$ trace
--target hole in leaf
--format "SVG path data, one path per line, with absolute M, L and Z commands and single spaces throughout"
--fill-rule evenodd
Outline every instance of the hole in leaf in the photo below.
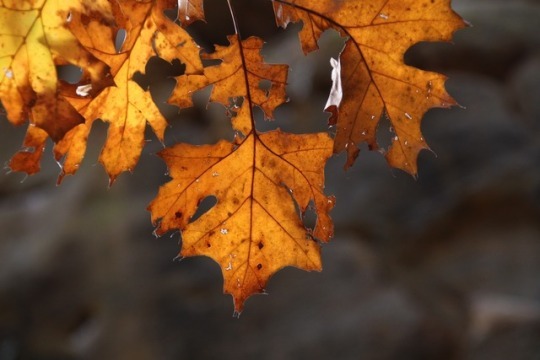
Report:
M 303 215 L 302 220 L 305 228 L 313 230 L 315 228 L 316 220 L 317 222 L 317 217 L 314 206 L 313 201 L 311 201 L 308 206 L 304 214 Z
M 259 82 L 259 88 L 264 91 L 265 91 L 266 96 L 270 95 L 269 94 L 269 92 L 272 86 L 272 84 L 270 80 L 264 79 Z
M 208 196 L 201 201 L 195 213 L 190 219 L 190 223 L 195 221 L 207 212 L 213 207 L 217 204 L 217 198 L 214 196 Z
M 301 209 L 294 195 L 294 194 L 293 190 L 288 188 L 285 184 L 282 183 L 281 185 L 283 186 L 288 193 L 290 197 L 293 202 L 295 209 L 295 211 L 299 219 L 302 219 L 303 215 L 302 214 Z
M 60 65 L 56 66 L 56 68 L 59 79 L 67 82 L 71 84 L 76 84 L 81 80 L 82 76 L 82 70 L 81 68 L 71 64 L 67 64 L 69 65 Z
M 176 59 L 171 63 L 156 56 L 150 58 L 145 67 L 145 74 L 138 72 L 134 74 L 133 79 L 142 89 L 146 90 L 153 85 L 157 85 L 170 78 L 179 76 L 184 74 L 186 66 Z
M 222 61 L 221 59 L 202 59 L 202 63 L 204 67 L 215 66 L 219 65 L 223 62 Z
M 115 49 L 117 53 L 120 53 L 123 45 L 124 45 L 126 39 L 127 33 L 125 29 L 119 29 L 117 33 L 116 32 L 115 43 Z
M 388 117 L 385 112 L 381 118 L 377 126 L 376 135 L 377 142 L 378 146 L 382 149 L 387 150 L 392 143 L 392 138 L 396 135 L 391 125 L 390 121 Z
M 204 10 L 206 22 L 200 21 L 196 21 L 186 28 L 187 31 L 197 44 L 201 46 L 205 51 L 210 52 L 214 50 L 214 44 L 223 45 L 228 45 L 227 34 L 234 34 L 234 29 L 232 20 L 229 14 L 229 9 L 226 1 L 212 1 L 212 4 L 205 4 Z M 179 6 L 186 6 L 187 2 L 181 0 Z M 184 19 L 179 19 L 180 23 Z
M 164 10 L 163 13 L 169 20 L 173 21 L 173 22 L 177 20 L 178 14 L 178 8 L 176 7 L 174 8 L 169 8 Z
M 233 117 L 237 116 L 239 108 L 240 109 L 241 108 L 244 101 L 244 97 L 231 97 L 233 98 L 229 98 L 229 105 L 227 109 L 227 114 Z
M 269 120 L 265 120 L 263 110 L 257 106 L 253 110 L 253 114 L 256 126 L 257 131 L 264 132 L 276 130 L 280 128 L 280 123 L 277 121 Z

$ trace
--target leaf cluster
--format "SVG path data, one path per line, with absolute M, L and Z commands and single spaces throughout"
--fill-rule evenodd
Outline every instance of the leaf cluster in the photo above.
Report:
M 94 123 L 98 118 L 109 124 L 107 137 L 99 158 L 112 183 L 121 173 L 135 169 L 145 144 L 144 133 L 148 125 L 162 142 L 168 124 L 148 92 L 135 81 L 136 74 L 144 73 L 150 57 L 157 56 L 168 62 L 179 61 L 185 66 L 168 101 L 181 108 L 192 107 L 194 93 L 212 85 L 209 101 L 225 105 L 236 136 L 233 141 L 224 140 L 208 145 L 177 144 L 159 153 L 170 169 L 171 181 L 162 186 L 149 208 L 157 234 L 179 229 L 182 234 L 181 256 L 207 255 L 220 265 L 224 280 L 224 291 L 232 295 L 238 314 L 248 296 L 264 291 L 268 279 L 282 267 L 293 266 L 307 270 L 321 270 L 320 243 L 329 241 L 334 233 L 329 213 L 334 205 L 334 198 L 324 194 L 324 164 L 334 154 L 346 151 L 347 168 L 357 159 L 360 144 L 365 141 L 372 150 L 380 150 L 375 133 L 382 118 L 388 118 L 395 134 L 388 149 L 382 151 L 390 165 L 416 175 L 418 152 L 429 147 L 420 132 L 420 122 L 425 112 L 432 107 L 446 107 L 456 104 L 444 89 L 445 76 L 404 65 L 403 55 L 413 44 L 423 41 L 449 41 L 454 31 L 464 26 L 464 22 L 451 9 L 449 0 L 271 0 L 277 26 L 285 27 L 292 22 L 303 22 L 299 37 L 304 54 L 317 50 L 317 43 L 324 30 L 333 29 L 347 39 L 339 58 L 331 59 L 333 84 L 325 110 L 332 113 L 328 124 L 335 127 L 335 133 L 291 134 L 278 130 L 264 133 L 256 130 L 253 109 L 259 107 L 267 120 L 273 119 L 276 108 L 287 101 L 287 64 L 267 64 L 260 53 L 265 41 L 256 37 L 243 38 L 238 30 L 234 0 L 227 1 L 236 32 L 228 36 L 228 46 L 216 46 L 213 53 L 204 53 L 186 29 L 194 22 L 205 21 L 203 6 L 212 6 L 212 1 L 186 0 L 0 0 L 0 97 L 9 122 L 15 125 L 29 124 L 22 148 L 10 161 L 10 169 L 36 174 L 48 137 L 54 141 L 54 156 L 62 168 L 58 181 L 76 172 L 85 155 L 88 137 Z M 79 83 L 70 84 L 58 79 L 57 66 L 72 64 L 83 69 Z M 209 196 L 217 198 L 216 206 L 197 219 L 192 219 L 201 201 Z M 314 229 L 304 227 L 303 216 L 310 205 L 318 216 Z M 125 31 L 125 40 L 118 50 L 114 43 L 120 31 Z M 164 11 L 175 9 L 176 19 L 171 21 Z M 262 81 L 270 84 L 269 89 L 261 88 Z

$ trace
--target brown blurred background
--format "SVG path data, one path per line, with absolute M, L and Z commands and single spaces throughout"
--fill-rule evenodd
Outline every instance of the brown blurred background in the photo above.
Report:
M 365 360 L 422 359 L 540 360 L 540 0 L 454 0 L 453 7 L 474 26 L 456 34 L 454 44 L 418 44 L 406 54 L 407 63 L 449 75 L 448 90 L 466 109 L 432 110 L 424 118 L 422 131 L 435 153 L 423 152 L 419 158 L 419 180 L 387 167 L 381 154 L 362 151 L 353 169 L 343 172 L 343 155 L 332 160 L 327 167 L 327 192 L 337 196 L 335 240 L 323 248 L 324 272 L 308 273 L 291 268 L 280 272 L 269 282 L 268 295 L 250 298 L 240 319 L 232 318 L 232 298 L 221 294 L 222 282 L 218 266 L 204 257 L 173 262 L 178 249 L 179 234 L 154 239 L 146 206 L 167 179 L 165 166 L 154 154 L 163 147 L 149 131 L 147 148 L 133 174 L 122 175 L 111 189 L 107 189 L 107 178 L 96 159 L 106 134 L 106 125 L 97 122 L 86 159 L 79 173 L 54 186 L 59 169 L 48 150 L 41 174 L 26 179 L 22 174 L 0 175 L 0 360 L 151 359 L 361 359 Z M 334 32 L 323 36 L 320 52 L 303 57 L 296 38 L 299 24 L 286 31 L 275 29 L 269 1 L 244 1 L 240 19 L 243 35 L 262 35 L 268 42 L 264 52 L 268 61 L 291 64 L 289 94 L 292 100 L 277 111 L 277 123 L 260 125 L 263 129 L 277 127 L 294 132 L 325 130 L 327 115 L 322 112 L 330 86 L 329 56 L 337 56 L 342 42 Z M 208 93 L 197 94 L 198 109 L 182 110 L 163 104 L 163 111 L 171 123 L 165 144 L 181 141 L 201 143 L 232 136 L 230 126 L 219 105 L 203 109 Z M 206 1 L 208 25 L 195 24 L 192 30 L 209 50 L 212 43 L 225 43 L 225 35 L 233 29 L 223 0 Z M 174 82 L 163 77 L 182 70 L 153 60 L 140 80 L 162 104 Z M 4 120 L 0 121 L 0 163 L 5 163 L 21 144 L 25 129 L 13 129 Z

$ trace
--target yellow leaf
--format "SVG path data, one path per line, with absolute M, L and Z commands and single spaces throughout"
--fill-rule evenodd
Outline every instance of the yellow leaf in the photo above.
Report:
M 145 142 L 144 133 L 147 122 L 162 142 L 167 123 L 148 92 L 143 90 L 132 78 L 137 73 L 144 73 L 146 64 L 150 57 L 158 55 L 167 60 L 180 59 L 186 66 L 186 73 L 195 74 L 203 72 L 202 63 L 199 56 L 199 49 L 186 31 L 169 20 L 163 13 L 168 4 L 166 0 L 149 1 L 143 2 L 132 0 L 112 2 L 112 8 L 118 28 L 123 27 L 126 32 L 126 39 L 119 53 L 116 53 L 112 36 L 97 38 L 89 33 L 89 29 L 94 29 L 99 33 L 112 35 L 111 27 L 103 25 L 98 17 L 86 19 L 86 26 L 81 26 L 82 21 L 75 21 L 72 30 L 82 42 L 91 49 L 95 55 L 110 66 L 115 85 L 104 89 L 101 93 L 78 109 L 85 118 L 87 129 L 81 128 L 74 131 L 70 138 L 55 149 L 57 158 L 66 157 L 69 161 L 69 167 L 63 170 L 65 174 L 71 174 L 76 170 L 85 150 L 78 142 L 87 138 L 88 130 L 95 119 L 99 118 L 109 123 L 109 129 L 107 139 L 100 156 L 100 160 L 109 176 L 112 183 L 121 172 L 133 170 L 138 161 Z M 74 18 L 82 20 L 81 14 L 74 14 Z M 77 142 L 72 141 L 73 136 L 77 138 Z
M 93 81 L 101 81 L 107 71 L 107 67 L 82 47 L 67 27 L 70 11 L 81 7 L 81 2 L 73 0 L 64 1 L 56 0 L 37 0 L 9 1 L 0 1 L 0 98 L 7 112 L 8 119 L 14 124 L 21 124 L 30 119 L 31 123 L 45 130 L 54 141 L 61 139 L 67 131 L 84 120 L 61 95 L 55 66 L 69 63 L 83 67 Z

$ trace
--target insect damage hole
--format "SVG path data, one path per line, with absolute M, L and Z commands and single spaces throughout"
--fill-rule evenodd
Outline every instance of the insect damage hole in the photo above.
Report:
M 315 208 L 313 201 L 310 201 L 307 208 L 302 217 L 302 221 L 305 228 L 310 230 L 311 231 L 314 229 L 317 221 L 317 216 Z
M 115 41 L 115 49 L 117 53 L 120 53 L 125 42 L 127 35 L 127 33 L 125 29 L 119 29 L 116 34 Z
M 67 82 L 70 84 L 78 84 L 81 79 L 83 74 L 82 72 L 82 68 L 71 64 L 61 65 L 56 66 L 57 73 L 59 79 Z
M 217 204 L 217 198 L 214 196 L 207 196 L 202 200 L 200 201 L 197 209 L 195 213 L 190 219 L 190 223 L 194 222 L 207 212 Z
M 272 85 L 272 83 L 270 80 L 264 79 L 259 82 L 258 87 L 263 91 L 268 98 Z
M 381 117 L 377 126 L 376 133 L 376 138 L 378 146 L 384 151 L 387 151 L 392 144 L 392 140 L 396 135 L 389 118 L 385 112 Z
M 302 210 L 295 197 L 294 198 L 294 193 L 292 189 L 290 189 L 283 184 L 282 186 L 286 189 L 290 196 L 294 204 L 296 214 L 303 225 L 307 231 L 311 232 L 315 227 L 317 217 L 313 201 L 311 200 L 308 205 L 305 211 Z

